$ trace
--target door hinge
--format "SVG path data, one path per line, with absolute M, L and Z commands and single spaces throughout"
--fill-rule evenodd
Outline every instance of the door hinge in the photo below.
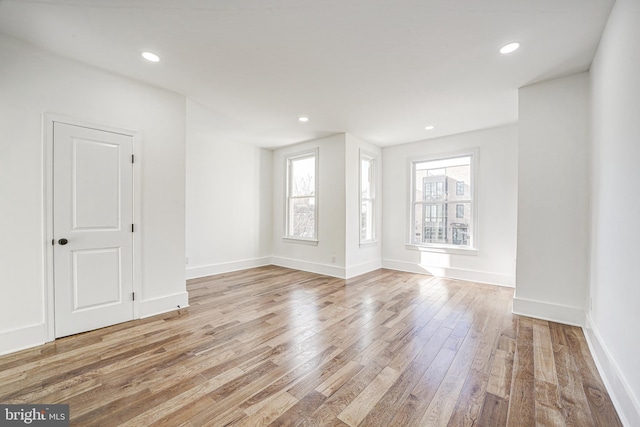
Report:
M 131 163 L 133 164 L 135 161 L 135 155 L 132 154 L 131 157 Z
M 134 230 L 134 224 L 131 224 L 131 231 L 133 234 Z
M 132 300 L 135 301 L 135 292 L 133 292 L 132 295 Z
M 52 245 L 55 245 L 55 239 L 52 239 Z

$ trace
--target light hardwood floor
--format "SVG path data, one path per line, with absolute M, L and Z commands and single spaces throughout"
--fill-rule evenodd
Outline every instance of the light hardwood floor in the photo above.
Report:
M 0 403 L 68 403 L 73 425 L 84 426 L 215 426 L 317 425 L 346 426 L 617 426 L 621 425 L 587 348 L 580 328 L 511 315 L 512 289 L 380 269 L 348 281 L 272 266 L 192 280 L 188 284 L 191 306 L 178 311 L 57 340 L 40 347 L 0 357 Z

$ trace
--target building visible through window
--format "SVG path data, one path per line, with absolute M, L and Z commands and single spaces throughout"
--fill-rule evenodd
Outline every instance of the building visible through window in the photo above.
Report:
M 470 247 L 473 227 L 471 214 L 473 205 L 472 192 L 472 154 L 467 154 L 459 156 L 429 160 L 421 160 L 412 162 L 412 218 L 411 243 L 419 245 L 450 245 Z

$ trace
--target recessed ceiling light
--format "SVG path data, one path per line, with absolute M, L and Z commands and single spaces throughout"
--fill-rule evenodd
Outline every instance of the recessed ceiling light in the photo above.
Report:
M 425 126 L 425 130 L 433 130 L 435 127 L 432 125 L 427 125 L 429 126 Z
M 147 60 L 151 62 L 158 62 L 161 60 L 159 56 L 151 52 L 148 52 L 146 51 L 141 53 L 142 57 Z
M 298 118 L 298 121 L 303 122 L 308 122 L 309 120 L 309 118 L 305 116 L 302 116 Z
M 520 47 L 520 43 L 516 42 L 512 42 L 504 46 L 500 49 L 500 53 L 505 54 L 511 53 L 518 49 Z

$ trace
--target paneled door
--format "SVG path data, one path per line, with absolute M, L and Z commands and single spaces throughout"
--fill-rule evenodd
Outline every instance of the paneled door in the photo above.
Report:
M 133 136 L 56 122 L 53 128 L 53 240 L 55 315 L 55 336 L 60 337 L 100 328 L 133 319 Z

